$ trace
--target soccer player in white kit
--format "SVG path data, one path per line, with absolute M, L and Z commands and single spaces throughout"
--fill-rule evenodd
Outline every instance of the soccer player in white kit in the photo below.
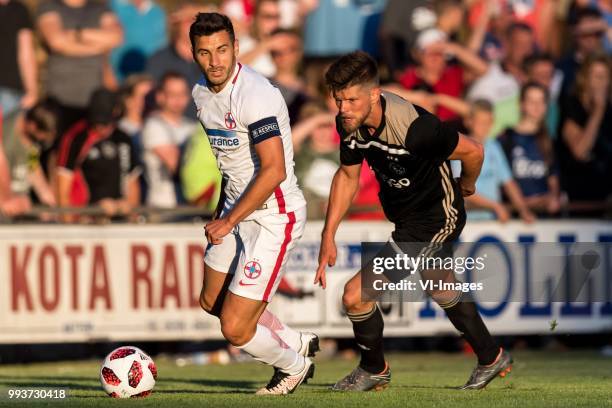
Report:
M 223 178 L 223 192 L 214 219 L 205 226 L 208 243 L 204 261 L 204 280 L 199 302 L 205 311 L 220 318 L 222 334 L 232 344 L 262 362 L 275 367 L 275 373 L 268 385 L 258 390 L 256 394 L 288 394 L 313 375 L 314 366 L 310 358 L 318 349 L 318 337 L 311 333 L 301 333 L 286 326 L 266 308 L 276 290 L 284 271 L 288 255 L 302 235 L 306 219 L 305 201 L 293 171 L 293 150 L 287 108 L 279 90 L 271 85 L 269 81 L 248 67 L 237 62 L 238 46 L 230 19 L 218 13 L 199 13 L 189 31 L 195 60 L 204 74 L 202 80 L 192 88 L 199 119 L 205 130 Z

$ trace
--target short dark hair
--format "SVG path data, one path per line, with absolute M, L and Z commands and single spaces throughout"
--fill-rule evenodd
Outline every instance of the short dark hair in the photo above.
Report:
M 492 102 L 487 99 L 476 99 L 471 103 L 470 112 L 472 115 L 476 112 L 486 112 L 492 114 L 494 113 L 494 107 L 492 103 Z
M 88 121 L 91 126 L 100 125 L 107 125 L 116 123 L 123 114 L 118 92 L 111 91 L 105 88 L 98 88 L 91 94 L 87 112 L 87 117 Z
M 506 32 L 506 36 L 509 37 L 516 31 L 520 31 L 527 32 L 531 34 L 533 34 L 533 30 L 530 26 L 525 23 L 521 22 L 514 22 L 516 23 L 512 23 L 507 29 Z
M 521 103 L 525 99 L 527 92 L 531 89 L 536 89 L 540 90 L 544 94 L 546 101 L 548 101 L 549 95 L 549 90 L 544 86 L 539 83 L 533 81 L 529 81 L 522 86 L 520 90 L 520 99 Z
M 325 75 L 326 84 L 331 91 L 338 91 L 354 85 L 359 85 L 368 83 L 379 84 L 379 77 L 377 63 L 370 55 L 362 51 L 355 51 L 341 57 L 330 66 Z
M 38 102 L 25 113 L 25 120 L 33 123 L 39 131 L 49 132 L 56 135 L 59 128 L 60 114 L 60 105 L 55 99 L 49 98 Z
M 189 82 L 186 77 L 182 74 L 175 71 L 168 71 L 163 74 L 163 75 L 159 81 L 157 88 L 158 91 L 163 89 L 168 81 L 175 79 L 181 80 L 188 84 L 189 84 Z
M 233 25 L 230 19 L 226 16 L 222 14 L 214 12 L 212 13 L 203 13 L 201 12 L 196 15 L 195 20 L 190 27 L 190 31 L 189 34 L 192 46 L 195 50 L 195 45 L 196 37 L 204 36 L 208 36 L 221 31 L 225 31 L 229 34 L 232 44 L 235 40 L 235 35 Z
M 532 68 L 536 64 L 542 62 L 546 62 L 554 65 L 554 59 L 551 54 L 545 53 L 536 53 L 530 56 L 529 56 L 524 60 L 523 65 L 523 70 L 527 71 Z
M 576 11 L 574 19 L 574 25 L 579 24 L 582 20 L 589 19 L 599 19 L 604 18 L 602 14 L 596 7 L 588 6 L 590 7 L 581 8 Z

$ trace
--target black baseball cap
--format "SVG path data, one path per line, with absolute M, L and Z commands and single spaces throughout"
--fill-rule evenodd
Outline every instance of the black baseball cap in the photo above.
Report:
M 88 110 L 88 120 L 91 125 L 103 125 L 115 123 L 121 117 L 121 107 L 119 93 L 102 88 L 93 92 L 90 98 Z

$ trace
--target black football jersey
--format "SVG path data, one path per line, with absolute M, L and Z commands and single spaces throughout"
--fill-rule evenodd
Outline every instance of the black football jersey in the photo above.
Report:
M 389 220 L 397 224 L 440 224 L 449 226 L 465 216 L 462 197 L 458 185 L 452 176 L 448 158 L 457 146 L 459 138 L 458 132 L 445 125 L 434 115 L 394 94 L 385 92 L 381 97 L 383 116 L 381 124 L 372 136 L 364 126 L 351 133 L 344 132 L 338 116 L 336 122 L 338 131 L 341 136 L 340 156 L 342 165 L 358 165 L 365 159 L 375 175 L 380 186 L 379 197 L 385 214 Z

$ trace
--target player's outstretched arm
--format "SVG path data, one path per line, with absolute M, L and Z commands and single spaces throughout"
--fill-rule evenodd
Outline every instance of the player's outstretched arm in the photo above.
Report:
M 455 149 L 448 158 L 450 160 L 461 160 L 462 172 L 459 181 L 463 196 L 469 196 L 475 193 L 475 183 L 480 173 L 484 157 L 484 147 L 478 142 L 459 133 L 459 139 Z
M 275 190 L 286 178 L 286 173 L 283 144 L 280 137 L 274 136 L 255 144 L 255 150 L 260 162 L 260 168 L 253 181 L 231 211 L 223 217 L 213 221 L 205 226 L 207 237 L 213 245 L 221 243 L 224 236 L 228 234 L 236 225 L 248 216 L 254 211 L 262 206 Z
M 355 165 L 341 165 L 334 177 L 331 188 L 328 208 L 324 228 L 322 233 L 322 237 L 319 255 L 319 263 L 314 282 L 325 288 L 326 284 L 325 267 L 334 265 L 336 260 L 335 234 L 342 219 L 347 212 L 359 187 L 359 181 L 361 164 Z

